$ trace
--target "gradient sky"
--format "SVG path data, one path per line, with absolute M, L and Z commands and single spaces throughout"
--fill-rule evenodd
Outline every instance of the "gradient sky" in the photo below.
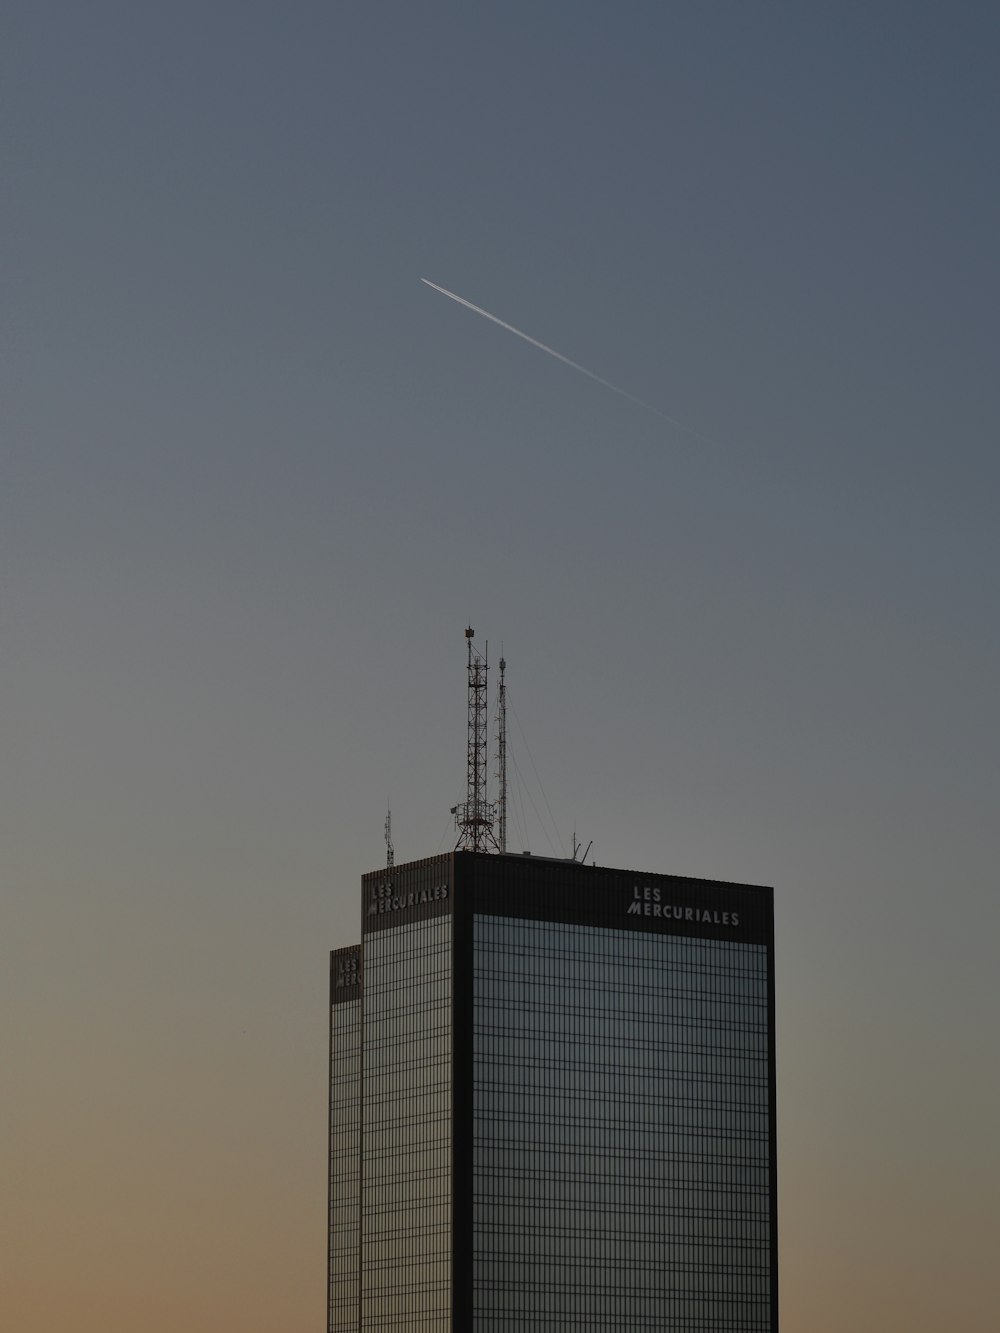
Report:
M 326 950 L 360 937 L 359 875 L 381 863 L 387 799 L 399 861 L 444 851 L 465 775 L 464 626 L 507 653 L 509 689 L 555 820 L 528 824 L 533 851 L 568 850 L 574 826 L 599 863 L 776 886 L 782 1311 L 788 1333 L 991 1333 L 996 1328 L 1000 1101 L 997 860 L 1000 643 L 1000 357 L 1000 14 L 988 3 L 455 3 L 7 0 L 2 41 L 4 119 L 12 152 L 5 175 L 0 530 L 2 613 L 0 832 L 0 1211 L 4 1325 L 15 1333 L 314 1333 L 325 1318 Z M 442 284 L 700 432 L 696 440 L 420 284 Z M 513 752 L 545 814 L 520 729 Z

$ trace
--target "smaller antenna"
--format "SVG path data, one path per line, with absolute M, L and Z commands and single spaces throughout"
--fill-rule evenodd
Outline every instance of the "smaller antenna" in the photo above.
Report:
M 573 853 L 571 858 L 575 863 L 578 859 L 578 855 L 583 845 L 577 839 L 575 827 L 572 835 Z M 579 860 L 581 864 L 586 864 L 586 859 L 593 845 L 593 839 L 591 839 Z
M 497 756 L 498 778 L 498 841 L 500 853 L 506 853 L 507 849 L 507 745 L 505 663 L 502 647 L 499 663 L 499 679 L 497 709 Z

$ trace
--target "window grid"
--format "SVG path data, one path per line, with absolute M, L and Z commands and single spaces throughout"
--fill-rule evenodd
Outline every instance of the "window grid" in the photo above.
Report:
M 680 1333 L 771 1333 L 768 1011 L 767 948 L 761 945 L 477 915 L 474 926 L 474 1251 L 475 1333 L 549 1333 L 649 1329 Z
M 451 922 L 447 915 L 370 933 L 365 941 L 362 1191 L 361 1330 L 405 1330 L 409 1333 L 443 1333 L 451 1328 Z
M 328 1333 L 356 1333 L 359 1286 L 360 1217 L 359 1162 L 361 1135 L 361 1000 L 352 1000 L 331 1005 L 330 1040 L 330 1125 Z

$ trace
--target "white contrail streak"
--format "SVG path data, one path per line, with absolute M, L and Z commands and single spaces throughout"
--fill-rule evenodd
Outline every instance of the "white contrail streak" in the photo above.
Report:
M 545 344 L 458 295 L 425 278 L 420 278 L 422 282 L 431 288 L 515 335 L 643 409 L 650 412 L 692 436 L 708 443 L 707 438 L 691 427 L 638 398 Z

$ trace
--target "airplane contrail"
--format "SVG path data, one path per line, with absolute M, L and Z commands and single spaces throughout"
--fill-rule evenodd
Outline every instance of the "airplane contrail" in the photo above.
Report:
M 691 427 L 642 400 L 564 355 L 556 350 L 449 290 L 425 278 L 420 278 L 422 282 L 434 290 L 510 332 L 636 405 L 641 407 L 705 443 L 711 443 L 707 438 Z

